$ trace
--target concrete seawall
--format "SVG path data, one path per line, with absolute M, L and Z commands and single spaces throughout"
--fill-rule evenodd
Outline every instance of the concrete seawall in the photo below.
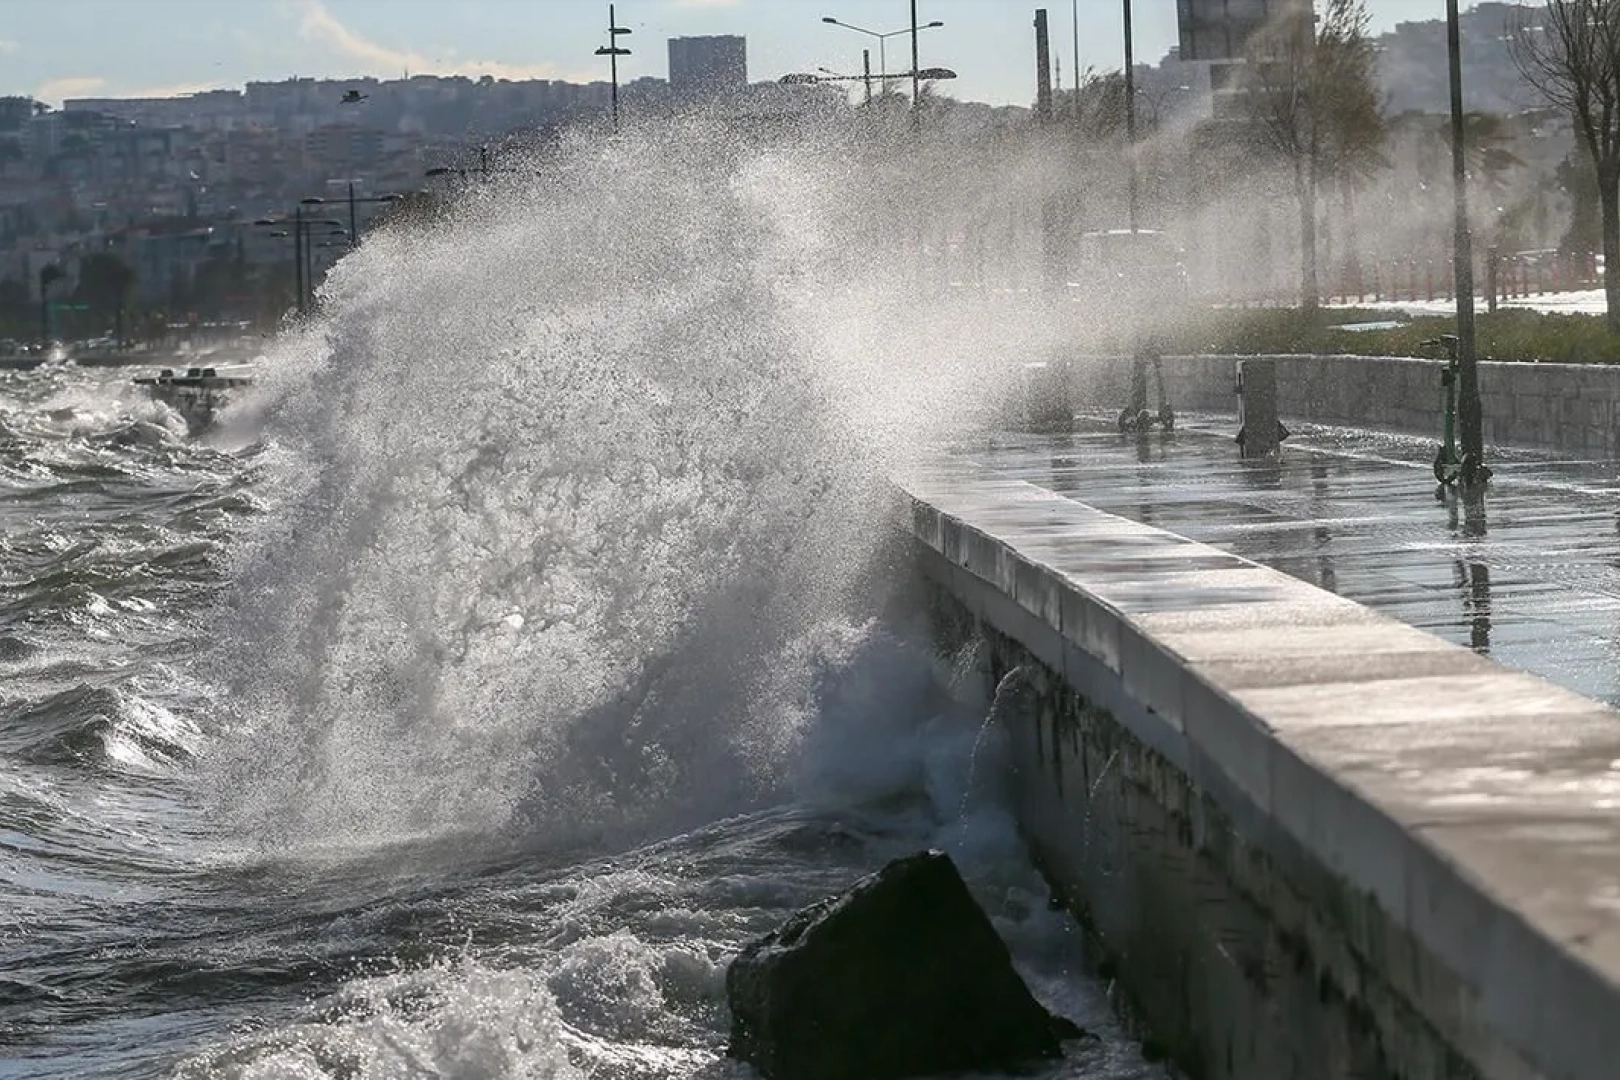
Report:
M 1050 882 L 1089 933 L 1093 963 L 1116 978 L 1135 1012 L 1192 1078 L 1257 1080 L 1369 1077 L 1600 1080 L 1620 1071 L 1620 714 L 1530 676 L 1516 673 L 1279 572 L 952 459 L 921 467 L 905 480 L 919 566 L 934 588 L 940 634 L 982 633 L 989 642 L 989 676 L 1000 684 L 1014 753 L 1020 823 Z
M 1479 365 L 1485 436 L 1488 442 L 1567 451 L 1606 457 L 1620 456 L 1620 366 L 1486 362 Z M 1283 420 L 1364 426 L 1417 434 L 1437 434 L 1441 420 L 1441 361 L 1380 357 L 1282 355 L 1265 357 L 1276 361 L 1280 410 Z M 1164 362 L 1166 390 L 1175 408 L 1214 412 L 1235 412 L 1234 365 L 1240 356 L 1168 356 Z M 1121 408 L 1127 397 L 1129 364 L 1123 359 L 1083 360 L 1077 403 L 1083 407 Z

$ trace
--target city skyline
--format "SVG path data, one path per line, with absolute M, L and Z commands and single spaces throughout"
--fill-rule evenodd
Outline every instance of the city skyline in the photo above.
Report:
M 512 79 L 606 80 L 606 68 L 591 53 L 605 36 L 607 5 L 593 0 L 496 0 L 450 5 L 424 0 L 237 0 L 227 7 L 214 0 L 10 0 L 0 11 L 0 94 L 31 95 L 56 107 L 67 98 L 165 96 L 292 78 L 400 77 L 406 74 L 483 75 Z M 909 18 L 906 0 L 624 0 L 617 5 L 620 24 L 630 26 L 632 55 L 621 60 L 620 80 L 666 76 L 666 37 L 733 33 L 749 38 L 749 79 L 759 81 L 824 67 L 847 73 L 859 72 L 862 48 L 872 47 L 874 71 L 880 57 L 875 39 L 819 21 L 825 14 L 881 32 L 905 27 Z M 923 63 L 957 70 L 951 96 L 997 104 L 1028 104 L 1034 95 L 1031 19 L 1036 6 L 1048 8 L 1065 81 L 1072 80 L 1074 27 L 1068 0 L 919 0 L 919 19 L 945 23 L 923 35 Z M 1120 5 L 1110 0 L 1080 0 L 1081 68 L 1116 69 L 1122 61 Z M 1136 0 L 1134 34 L 1137 61 L 1155 63 L 1176 43 L 1174 0 Z M 1444 17 L 1439 0 L 1367 0 L 1375 32 L 1406 20 Z M 903 33 L 888 41 L 889 70 L 909 67 L 909 43 Z

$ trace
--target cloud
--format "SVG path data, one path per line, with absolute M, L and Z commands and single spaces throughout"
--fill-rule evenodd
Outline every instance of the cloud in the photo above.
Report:
M 59 105 L 64 99 L 90 96 L 106 87 L 106 80 L 99 77 L 67 77 L 48 81 L 37 88 L 34 95 L 39 100 Z
M 398 49 L 367 39 L 342 24 L 320 0 L 303 0 L 296 8 L 299 18 L 299 33 L 307 40 L 324 44 L 361 65 L 367 72 L 392 76 L 402 71 L 425 74 L 489 75 L 509 79 L 550 79 L 563 77 L 555 65 L 515 65 L 498 61 L 431 58 L 420 52 Z
M 16 54 L 20 48 L 20 44 L 14 40 L 0 38 L 0 55 Z

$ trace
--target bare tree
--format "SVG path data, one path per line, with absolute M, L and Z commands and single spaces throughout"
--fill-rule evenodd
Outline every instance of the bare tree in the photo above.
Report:
M 1379 105 L 1373 48 L 1367 34 L 1368 18 L 1361 0 L 1329 0 L 1318 20 L 1309 0 L 1288 5 L 1249 41 L 1240 85 L 1239 107 L 1258 149 L 1280 160 L 1291 171 L 1300 219 L 1300 306 L 1312 310 L 1318 305 L 1317 226 L 1319 190 L 1327 182 L 1355 183 L 1386 164 L 1381 151 L 1386 129 Z
M 1611 0 L 1546 0 L 1545 9 L 1523 11 L 1510 39 L 1511 50 L 1522 75 L 1554 106 L 1569 114 L 1595 168 L 1599 196 L 1608 330 L 1620 335 L 1620 5 Z

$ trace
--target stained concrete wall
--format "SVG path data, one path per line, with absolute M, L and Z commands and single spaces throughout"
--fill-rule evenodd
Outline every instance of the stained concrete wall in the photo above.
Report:
M 1485 437 L 1491 443 L 1553 449 L 1604 457 L 1620 455 L 1620 366 L 1486 362 L 1479 365 Z M 1439 433 L 1442 402 L 1439 361 L 1380 357 L 1275 355 L 1281 419 L 1361 426 L 1425 435 Z M 1172 356 L 1164 359 L 1166 392 L 1177 409 L 1235 413 L 1234 366 L 1239 356 Z M 1129 364 L 1121 358 L 1083 361 L 1077 394 L 1079 406 L 1118 409 L 1127 398 Z
M 997 714 L 1011 734 L 1020 824 L 1051 883 L 1088 931 L 1093 962 L 1113 977 L 1164 1046 L 1194 1080 L 1327 1080 L 1356 1077 L 1606 1080 L 1620 1074 L 1620 714 L 1280 573 L 954 460 L 934 462 L 905 479 L 919 566 L 935 585 L 942 632 L 980 632 L 991 642 L 990 676 L 1001 683 Z

